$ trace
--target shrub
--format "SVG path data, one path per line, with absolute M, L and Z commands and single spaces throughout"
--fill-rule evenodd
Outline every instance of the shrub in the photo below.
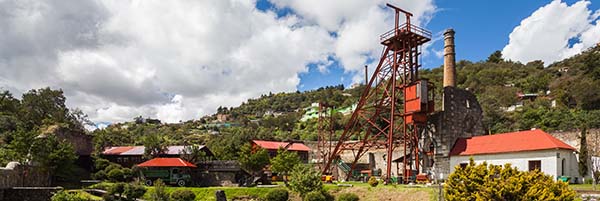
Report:
M 168 194 L 165 190 L 165 185 L 160 178 L 154 182 L 154 188 L 150 196 L 151 196 L 150 200 L 155 201 L 167 201 L 169 198 L 169 192 Z
M 134 176 L 134 171 L 133 173 L 132 169 L 128 168 L 122 168 L 123 176 L 124 181 L 130 181 L 132 180 Z
M 125 190 L 125 183 L 117 183 L 113 185 L 108 189 L 108 190 L 107 194 L 111 195 L 115 195 L 116 194 L 120 197 L 122 196 Z
M 51 201 L 85 201 L 88 199 L 76 193 L 70 193 L 67 191 L 62 190 L 56 193 L 51 197 Z
M 93 174 L 93 178 L 98 180 L 102 180 L 106 179 L 106 172 L 103 170 L 101 170 Z
M 114 163 L 109 163 L 111 164 L 107 166 L 104 170 L 104 171 L 108 173 L 109 172 L 114 169 L 121 169 L 122 167 L 121 165 Z
M 127 184 L 125 187 L 123 194 L 124 195 L 126 196 L 128 200 L 134 200 L 138 198 L 141 198 L 146 192 L 146 188 L 140 185 L 134 184 Z
M 303 200 L 306 201 L 327 201 L 326 197 L 325 197 L 321 191 L 313 191 L 306 194 L 305 195 Z
M 375 177 L 371 176 L 368 181 L 368 184 L 373 187 L 376 187 L 379 183 L 379 182 Z
M 109 160 L 101 158 L 96 158 L 94 162 L 94 166 L 96 170 L 102 170 L 107 169 L 105 168 L 111 164 L 111 162 Z
M 316 191 L 322 191 L 323 185 L 321 181 L 321 177 L 320 173 L 313 168 L 309 166 L 303 165 L 298 165 L 291 171 L 289 187 L 292 191 L 299 193 L 302 196 L 309 192 Z
M 289 198 L 289 194 L 287 190 L 281 189 L 277 189 L 270 191 L 266 196 L 266 201 L 287 201 Z
M 170 195 L 171 200 L 176 201 L 193 201 L 196 197 L 196 195 L 191 191 L 187 189 L 178 189 L 171 193 L 171 197 Z
M 337 200 L 340 201 L 359 201 L 359 197 L 355 194 L 351 193 L 344 193 L 339 195 Z
M 455 171 L 449 176 L 444 187 L 444 195 L 446 199 L 450 201 L 455 200 L 575 200 L 575 192 L 569 188 L 567 183 L 555 181 L 550 177 L 537 170 L 535 171 L 524 172 L 520 171 L 508 164 L 504 166 L 492 165 L 488 166 L 485 162 L 476 166 L 472 158 L 469 164 L 464 168 L 457 166 Z
M 113 169 L 108 172 L 107 177 L 112 181 L 124 181 L 124 175 L 123 170 L 119 169 Z

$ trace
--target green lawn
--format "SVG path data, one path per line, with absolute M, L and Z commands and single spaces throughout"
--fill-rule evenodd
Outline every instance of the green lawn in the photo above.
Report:
M 569 184 L 569 187 L 575 190 L 594 190 L 592 184 Z M 597 185 L 595 189 L 600 191 L 600 185 Z
M 376 187 L 370 187 L 367 183 L 357 182 L 345 182 L 342 184 L 352 184 L 352 187 L 341 187 L 334 184 L 325 184 L 324 188 L 335 196 L 336 196 L 342 193 L 356 193 L 363 201 L 390 200 L 437 200 L 438 196 L 438 189 L 422 186 L 414 186 L 410 187 L 405 185 L 379 185 Z M 264 198 L 267 193 L 275 189 L 285 189 L 283 183 L 277 183 L 278 187 L 269 188 L 253 187 L 175 187 L 169 186 L 165 187 L 167 192 L 172 192 L 178 189 L 186 189 L 190 190 L 196 194 L 196 200 L 203 201 L 215 201 L 215 192 L 218 190 L 224 190 L 228 200 L 237 197 L 243 197 Z M 154 187 L 147 187 L 147 191 L 143 198 L 144 199 L 149 199 L 154 190 Z M 104 182 L 91 187 L 95 188 L 107 188 L 113 184 Z M 301 200 L 297 194 L 291 193 L 290 200 Z

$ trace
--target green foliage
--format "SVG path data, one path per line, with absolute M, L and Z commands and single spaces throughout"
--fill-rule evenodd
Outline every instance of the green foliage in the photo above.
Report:
M 298 193 L 302 196 L 306 195 L 308 192 L 317 191 L 321 191 L 323 187 L 323 184 L 321 180 L 321 174 L 311 166 L 303 165 L 296 165 L 292 171 L 290 177 L 290 182 L 288 187 L 293 191 Z
M 587 134 L 587 128 L 584 127 L 581 132 L 580 143 L 580 149 L 578 170 L 580 175 L 584 178 L 588 173 L 588 161 L 589 157 L 588 153 L 587 142 L 586 138 Z
M 287 201 L 289 198 L 289 194 L 287 190 L 283 189 L 276 189 L 271 191 L 266 195 L 265 200 L 268 201 Z
M 166 190 L 164 182 L 161 179 L 157 179 L 154 183 L 154 188 L 151 192 L 150 200 L 153 201 L 168 201 L 169 199 L 169 194 Z
M 204 160 L 208 159 L 205 151 L 203 151 L 199 145 L 189 145 L 184 147 L 180 154 L 182 156 L 181 158 L 194 164 L 196 164 Z
M 50 200 L 53 201 L 86 201 L 89 200 L 85 197 L 79 194 L 75 193 L 71 193 L 67 191 L 63 190 L 62 190 L 60 191 L 59 191 L 52 196 Z
M 286 150 L 282 148 L 280 148 L 277 155 L 271 159 L 271 170 L 275 172 L 280 173 L 285 176 L 286 176 L 292 171 L 294 167 L 301 163 L 301 161 L 296 152 L 291 152 Z M 287 182 L 286 178 L 284 181 Z
M 326 201 L 326 198 L 321 191 L 311 191 L 313 192 L 309 192 L 305 195 L 303 200 L 306 201 Z
M 146 193 L 146 189 L 144 186 L 137 184 L 127 184 L 126 186 L 125 184 L 123 195 L 129 200 L 137 200 L 135 199 L 140 198 Z
M 379 182 L 375 177 L 371 176 L 368 181 L 368 184 L 372 187 L 376 187 L 379 183 Z
M 527 172 L 520 171 L 508 164 L 504 166 L 490 165 L 488 166 L 485 162 L 478 165 L 471 159 L 469 164 L 464 168 L 457 166 L 455 171 L 450 175 L 444 187 L 444 196 L 446 200 L 543 200 L 574 200 L 575 196 L 575 192 L 569 188 L 567 183 L 556 181 L 538 170 Z
M 196 197 L 196 195 L 191 191 L 187 189 L 179 189 L 172 192 L 170 198 L 174 201 L 193 201 Z
M 499 63 L 499 62 L 503 61 L 502 55 L 501 51 L 497 50 L 494 52 L 488 57 L 487 62 L 495 63 Z
M 144 153 L 144 157 L 149 159 L 157 157 L 163 154 L 167 151 L 167 146 L 168 146 L 167 142 L 163 136 L 157 133 L 153 134 L 151 134 L 144 137 L 143 140 L 145 148 Z
M 30 148 L 30 155 L 32 160 L 37 162 L 43 169 L 47 170 L 55 177 L 62 178 L 66 178 L 71 177 L 75 168 L 74 161 L 78 158 L 72 145 L 64 140 L 60 140 L 53 135 L 49 135 L 43 138 L 36 138 L 33 142 Z
M 337 201 L 359 201 L 359 197 L 356 194 L 352 193 L 343 193 L 339 195 L 338 196 Z
M 108 188 L 107 194 L 112 195 L 118 195 L 116 196 L 121 197 L 125 191 L 125 183 L 117 183 Z
M 94 168 L 97 170 L 103 170 L 107 168 L 112 163 L 108 160 L 103 158 L 94 158 Z
M 306 194 L 303 198 L 304 201 L 334 201 L 335 199 L 336 198 L 327 192 L 328 191 L 323 190 L 319 190 L 317 191 L 313 191 Z
M 107 175 L 105 171 L 104 170 L 101 170 L 97 171 L 97 172 L 93 174 L 93 178 L 97 180 L 103 180 L 107 179 Z
M 269 156 L 266 150 L 259 147 L 253 147 L 248 143 L 241 147 L 240 156 L 238 160 L 242 168 L 250 172 L 254 175 L 260 171 L 267 165 L 269 164 Z
M 122 169 L 120 169 L 116 168 L 118 169 L 113 169 L 108 172 L 107 175 L 108 179 L 110 179 L 112 181 L 124 181 L 124 174 Z

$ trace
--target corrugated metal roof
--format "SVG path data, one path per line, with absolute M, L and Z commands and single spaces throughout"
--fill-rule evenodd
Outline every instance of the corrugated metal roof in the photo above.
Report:
M 153 159 L 152 159 L 137 165 L 137 166 L 142 167 L 191 167 L 195 168 L 197 166 L 193 164 L 180 158 L 155 158 Z
M 515 132 L 465 138 L 459 138 L 456 142 L 449 155 L 468 155 L 489 154 L 528 151 L 554 149 L 563 149 L 576 150 L 575 148 L 555 138 L 542 130 L 537 129 L 533 130 Z
M 143 146 L 118 146 L 116 147 L 110 147 L 106 148 L 104 152 L 101 154 L 106 155 L 125 155 L 129 156 L 138 155 L 143 155 L 144 153 L 145 147 Z M 168 151 L 164 154 L 169 155 L 178 155 L 182 152 L 183 152 L 185 146 L 169 146 L 167 147 Z M 200 149 L 204 149 L 205 147 L 204 145 L 200 145 Z
M 296 142 L 292 142 L 290 145 L 290 142 L 283 142 L 269 141 L 257 140 L 253 140 L 254 143 L 263 148 L 269 150 L 278 150 L 280 147 L 285 148 L 287 147 L 287 150 L 298 151 L 310 151 L 310 148 L 302 143 Z

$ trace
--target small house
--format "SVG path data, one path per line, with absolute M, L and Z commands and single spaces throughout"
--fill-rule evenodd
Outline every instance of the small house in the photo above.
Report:
M 556 178 L 563 176 L 571 177 L 571 182 L 580 182 L 578 170 L 578 156 L 575 148 L 563 142 L 549 134 L 539 129 L 531 130 L 482 136 L 478 136 L 467 138 L 459 138 L 456 142 L 450 153 L 450 169 L 452 173 L 457 166 L 467 166 L 471 157 L 477 163 L 487 162 L 489 164 L 500 165 L 504 165 L 508 163 L 522 171 L 531 171 L 537 169 L 546 174 Z

